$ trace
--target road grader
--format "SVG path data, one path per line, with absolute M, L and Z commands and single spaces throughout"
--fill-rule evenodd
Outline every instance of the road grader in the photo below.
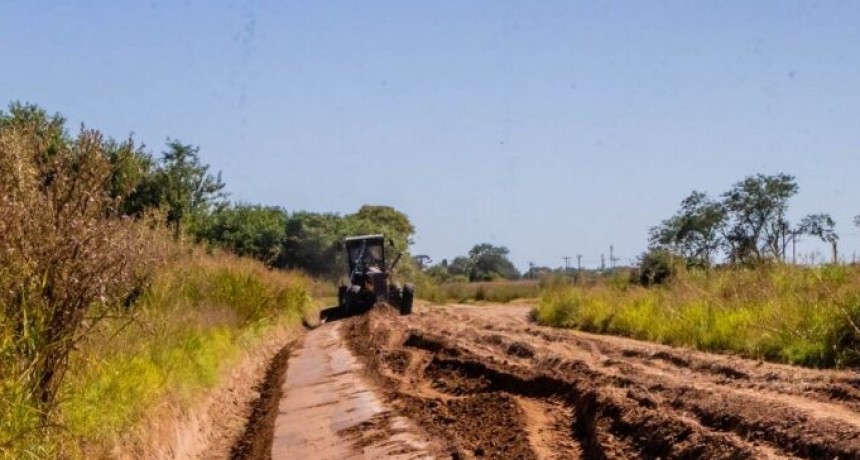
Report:
M 387 304 L 398 310 L 401 315 L 411 315 L 414 295 L 414 286 L 408 283 L 401 285 L 393 281 L 393 271 L 403 254 L 398 252 L 390 264 L 386 264 L 386 238 L 382 234 L 347 237 L 344 241 L 349 273 L 346 281 L 341 283 L 338 290 L 338 305 L 322 311 L 320 316 L 323 321 L 365 313 L 378 304 Z M 394 249 L 394 242 L 388 239 L 390 247 Z

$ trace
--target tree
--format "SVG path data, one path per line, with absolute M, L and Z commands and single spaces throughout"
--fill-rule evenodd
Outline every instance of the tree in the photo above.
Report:
M 471 258 L 463 256 L 457 256 L 447 266 L 448 273 L 452 276 L 461 276 L 468 279 L 473 271 L 474 262 Z
M 282 208 L 257 205 L 237 204 L 217 211 L 207 218 L 203 219 L 197 227 L 195 236 L 214 245 L 228 249 L 237 255 L 252 257 L 262 261 L 267 264 L 274 265 L 279 259 L 284 248 L 283 244 L 286 236 L 287 214 Z
M 301 269 L 307 271 L 311 275 L 335 279 L 343 275 L 345 264 L 342 254 L 343 250 L 342 241 L 344 230 L 343 217 L 330 213 L 317 213 L 302 211 L 289 215 L 285 227 L 285 237 L 283 243 L 283 250 L 276 266 L 287 268 Z
M 405 251 L 411 243 L 415 230 L 407 215 L 390 206 L 368 205 L 363 205 L 358 212 L 345 217 L 346 230 L 354 234 L 364 234 L 380 233 L 393 240 L 399 251 Z
M 856 215 L 858 216 L 855 216 L 853 221 L 855 226 L 859 228 L 860 228 L 860 215 Z
M 650 230 L 650 243 L 653 248 L 658 248 L 678 253 L 686 259 L 688 265 L 695 266 L 709 267 L 713 257 L 723 245 L 723 240 L 721 235 L 727 220 L 726 210 L 722 204 L 712 200 L 703 192 L 695 191 L 681 202 L 681 209 L 673 216 Z
M 183 144 L 177 140 L 168 140 L 168 150 L 164 151 L 155 179 L 159 189 L 159 203 L 166 208 L 168 225 L 172 227 L 177 238 L 181 235 L 182 228 L 190 219 L 204 215 L 216 207 L 224 205 L 223 200 L 226 195 L 223 191 L 225 185 L 222 181 L 220 172 L 214 177 L 208 173 L 209 166 L 201 163 L 199 157 L 199 147 Z
M 474 246 L 469 252 L 469 258 L 472 262 L 471 270 L 469 275 L 470 281 L 480 281 L 491 280 L 495 278 L 515 279 L 519 278 L 519 272 L 513 264 L 508 258 L 509 250 L 503 246 L 494 246 L 489 243 L 482 243 Z
M 835 230 L 835 222 L 829 214 L 811 214 L 803 218 L 797 230 L 797 234 L 806 234 L 818 237 L 824 242 L 829 243 L 832 249 L 832 253 L 833 263 L 837 263 L 838 259 L 837 245 L 839 237 Z
M 729 251 L 730 261 L 744 263 L 760 261 L 769 257 L 778 259 L 782 257 L 785 241 L 790 232 L 790 227 L 785 219 L 788 200 L 797 193 L 798 187 L 793 176 L 784 174 L 770 175 L 757 174 L 737 183 L 727 192 L 723 194 L 725 209 L 729 217 L 729 224 L 724 235 Z

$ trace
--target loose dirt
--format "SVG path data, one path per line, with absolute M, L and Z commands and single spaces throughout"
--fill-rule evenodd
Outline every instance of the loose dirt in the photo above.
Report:
M 860 373 L 812 370 L 668 347 L 632 340 L 540 327 L 528 321 L 529 307 L 505 306 L 452 306 L 422 308 L 406 318 L 377 309 L 365 316 L 346 320 L 339 326 L 350 350 L 364 365 L 362 372 L 380 398 L 388 417 L 407 417 L 428 440 L 426 453 L 439 458 L 608 459 L 653 458 L 860 458 Z M 374 422 L 354 428 L 357 437 L 380 441 L 391 433 L 384 423 Z M 352 452 L 362 446 L 353 441 Z

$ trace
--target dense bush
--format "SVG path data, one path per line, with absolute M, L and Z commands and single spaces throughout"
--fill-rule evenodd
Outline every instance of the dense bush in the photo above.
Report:
M 13 106 L 12 114 L 0 116 L 0 218 L 0 376 L 19 382 L 20 394 L 4 394 L 8 388 L 0 388 L 3 397 L 17 399 L 19 408 L 29 408 L 34 424 L 49 425 L 58 389 L 66 372 L 69 353 L 103 318 L 125 315 L 134 299 L 141 293 L 164 256 L 159 247 L 160 236 L 154 226 L 122 216 L 120 206 L 125 190 L 118 190 L 113 182 L 115 169 L 102 136 L 96 131 L 82 130 L 76 138 L 69 138 L 62 129 L 61 119 L 48 117 L 37 109 Z

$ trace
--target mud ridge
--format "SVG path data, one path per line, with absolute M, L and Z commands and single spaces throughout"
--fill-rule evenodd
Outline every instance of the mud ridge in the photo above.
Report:
M 405 318 L 376 311 L 348 323 L 347 343 L 398 412 L 409 416 L 429 434 L 445 441 L 452 458 L 530 458 L 860 458 L 860 419 L 852 400 L 856 375 L 849 372 L 827 372 L 758 363 L 735 357 L 720 357 L 623 339 L 570 334 L 541 328 L 528 322 L 525 309 L 464 307 L 455 309 L 435 309 Z
M 256 386 L 259 396 L 252 404 L 251 412 L 242 435 L 231 450 L 230 455 L 231 460 L 270 460 L 272 456 L 271 452 L 275 421 L 278 411 L 278 405 L 282 395 L 282 385 L 285 379 L 289 358 L 295 343 L 290 343 L 281 349 L 271 360 L 264 377 Z

